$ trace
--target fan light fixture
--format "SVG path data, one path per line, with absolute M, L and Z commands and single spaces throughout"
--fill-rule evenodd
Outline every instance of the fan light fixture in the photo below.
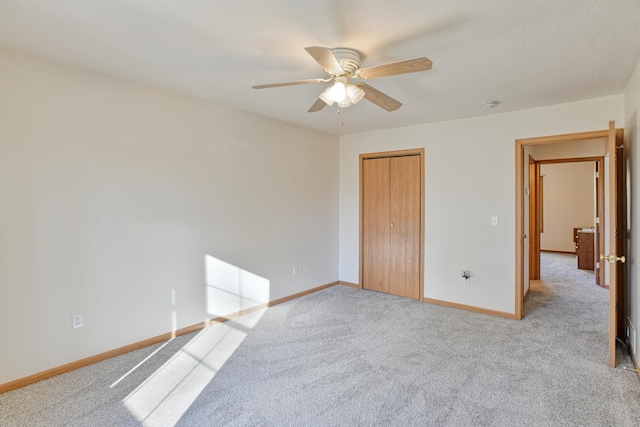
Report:
M 346 87 L 344 83 L 340 81 L 336 81 L 331 88 L 329 93 L 329 97 L 335 102 L 339 103 L 345 100 L 347 94 Z
M 339 107 L 344 108 L 355 104 L 362 100 L 365 94 L 365 92 L 359 87 L 350 83 L 348 79 L 338 78 L 335 83 L 320 94 L 319 98 L 328 105 L 330 106 L 337 102 Z
M 362 100 L 365 94 L 365 93 L 361 88 L 356 85 L 349 85 L 346 89 L 347 95 L 352 104 L 355 104 Z
M 345 98 L 342 102 L 337 103 L 340 108 L 345 108 L 350 106 L 354 104 L 348 99 L 350 98 L 346 97 Z
M 333 87 L 329 87 L 319 95 L 319 99 L 321 99 L 325 104 L 329 106 L 333 105 L 334 102 L 330 95 L 331 91 Z

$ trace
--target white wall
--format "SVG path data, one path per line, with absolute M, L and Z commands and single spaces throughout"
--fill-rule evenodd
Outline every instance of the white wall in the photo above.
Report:
M 639 272 L 638 267 L 638 256 L 640 252 L 640 235 L 638 231 L 638 220 L 640 213 L 639 207 L 640 199 L 640 137 L 639 133 L 640 125 L 640 63 L 639 63 L 624 92 L 624 115 L 626 164 L 627 176 L 628 210 L 627 224 L 629 229 L 627 251 L 627 308 L 632 326 L 637 330 L 640 325 L 640 293 L 638 289 Z M 637 361 L 640 360 L 639 351 L 640 343 L 636 343 L 634 355 Z
M 595 224 L 595 162 L 572 162 L 570 163 L 561 163 L 541 164 L 541 173 L 543 181 L 543 233 L 541 233 L 541 250 L 568 252 L 575 252 L 575 242 L 573 236 L 573 229 L 577 227 L 589 227 Z
M 269 300 L 283 297 L 338 280 L 338 138 L 215 105 L 202 100 L 97 74 L 6 49 L 0 49 L 0 366 L 0 384 L 15 379 L 171 331 L 171 311 L 176 311 L 178 329 L 212 318 L 205 295 L 205 255 L 209 255 L 260 277 L 255 283 L 267 283 Z M 71 329 L 71 314 L 84 314 L 84 328 Z M 171 290 L 176 292 L 176 306 L 170 305 Z M 292 266 L 299 267 L 299 276 L 292 277 Z
M 532 156 L 536 161 L 546 160 L 569 159 L 588 157 L 603 157 L 606 153 L 607 138 L 590 139 L 538 145 L 532 146 Z M 618 128 L 623 125 L 619 124 L 615 124 Z
M 623 116 L 622 95 L 536 109 L 346 136 L 340 138 L 340 279 L 358 283 L 358 225 L 359 217 L 358 194 L 358 154 L 363 153 L 424 147 L 425 151 L 425 297 L 510 313 L 515 311 L 515 139 L 608 129 L 608 120 L 621 120 Z M 460 277 L 462 269 L 472 270 L 471 285 L 464 285 Z M 491 215 L 499 215 L 500 226 L 490 226 Z

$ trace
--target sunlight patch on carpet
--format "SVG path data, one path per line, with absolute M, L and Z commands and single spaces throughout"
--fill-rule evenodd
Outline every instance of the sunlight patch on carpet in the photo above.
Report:
M 248 333 L 241 329 L 252 329 L 267 309 L 263 309 L 240 318 L 235 322 L 217 323 L 203 330 L 161 367 L 123 400 L 124 404 L 134 417 L 145 426 L 174 426 L 178 421 L 244 340 Z

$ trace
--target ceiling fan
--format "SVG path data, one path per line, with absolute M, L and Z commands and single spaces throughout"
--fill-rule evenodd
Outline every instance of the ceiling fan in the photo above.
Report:
M 341 109 L 355 104 L 363 98 L 388 111 L 395 111 L 403 104 L 364 82 L 352 82 L 353 79 L 370 79 L 408 73 L 430 70 L 433 63 L 427 58 L 423 57 L 364 68 L 360 68 L 361 55 L 358 51 L 348 48 L 332 48 L 313 46 L 304 48 L 323 68 L 330 76 L 325 79 L 311 79 L 253 86 L 254 89 L 260 89 L 296 85 L 335 82 L 323 92 L 307 112 L 321 111 L 326 105 L 332 106 L 335 102 Z

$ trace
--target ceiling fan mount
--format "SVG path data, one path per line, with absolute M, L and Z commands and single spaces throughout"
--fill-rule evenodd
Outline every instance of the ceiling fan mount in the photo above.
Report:
M 360 69 L 361 59 L 361 54 L 357 51 L 353 49 L 347 48 L 335 48 L 330 49 L 340 64 L 344 72 L 348 73 L 352 76 L 355 76 L 355 72 Z
M 361 68 L 362 55 L 359 51 L 349 48 L 332 48 L 314 46 L 304 48 L 329 75 L 327 79 L 312 79 L 253 86 L 254 89 L 260 89 L 295 85 L 334 82 L 332 86 L 323 91 L 308 112 L 320 111 L 326 105 L 331 105 L 335 102 L 340 107 L 345 108 L 358 102 L 363 98 L 388 111 L 395 111 L 403 104 L 363 82 L 352 83 L 352 79 L 370 79 L 429 70 L 432 68 L 432 62 L 425 57 L 418 58 L 365 68 Z

